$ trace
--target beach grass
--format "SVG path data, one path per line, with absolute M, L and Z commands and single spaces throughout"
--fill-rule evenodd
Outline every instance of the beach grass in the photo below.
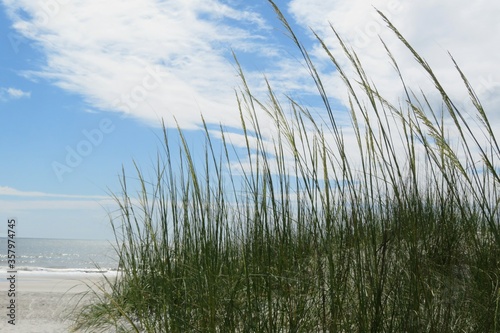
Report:
M 367 76 L 357 56 L 331 28 L 350 63 L 350 70 L 343 68 L 319 35 L 318 41 L 342 78 L 349 93 L 352 130 L 356 136 L 355 145 L 347 144 L 319 72 L 279 9 L 274 8 L 300 51 L 321 96 L 326 119 L 319 120 L 301 104 L 289 97 L 281 102 L 269 83 L 267 100 L 254 96 L 241 70 L 242 87 L 237 96 L 246 148 L 242 150 L 232 145 L 224 128 L 216 138 L 206 125 L 202 164 L 182 130 L 178 130 L 179 144 L 174 154 L 167 130 L 153 177 L 147 178 L 138 165 L 134 172 L 142 187 L 138 197 L 128 190 L 125 170 L 122 179 L 123 192 L 114 196 L 120 207 L 120 216 L 113 219 L 121 272 L 96 302 L 81 309 L 75 319 L 75 328 L 92 331 L 171 332 L 496 332 L 500 330 L 500 235 L 498 215 L 500 175 L 497 166 L 500 150 L 487 114 L 460 68 L 451 58 L 450 65 L 456 67 L 470 96 L 471 108 L 463 111 L 452 100 L 427 63 L 380 12 L 382 17 L 432 81 L 439 99 L 439 105 L 406 85 L 396 59 L 386 50 L 407 96 L 396 106 L 384 98 Z M 272 142 L 263 132 L 259 116 L 262 109 L 274 123 L 277 133 Z M 481 131 L 475 131 L 467 119 L 470 114 L 480 121 Z M 457 135 L 450 139 L 450 130 Z

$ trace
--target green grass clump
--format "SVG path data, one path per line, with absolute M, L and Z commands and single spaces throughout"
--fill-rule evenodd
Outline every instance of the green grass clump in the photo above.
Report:
M 385 99 L 367 77 L 355 53 L 337 37 L 357 76 L 348 77 L 322 39 L 318 40 L 342 77 L 349 92 L 352 126 L 356 139 L 356 148 L 347 145 L 315 66 L 277 8 L 277 12 L 302 54 L 329 116 L 327 122 L 321 122 L 292 98 L 286 100 L 290 108 L 285 110 L 269 84 L 268 101 L 263 102 L 253 95 L 241 73 L 243 89 L 237 94 L 241 114 L 242 134 L 247 143 L 246 153 L 233 158 L 236 148 L 229 143 L 227 132 L 221 129 L 221 147 L 216 147 L 207 125 L 203 165 L 197 164 L 187 141 L 179 130 L 181 156 L 173 156 L 167 133 L 154 178 L 148 181 L 137 167 L 137 173 L 143 189 L 135 202 L 127 189 L 127 178 L 123 175 L 123 196 L 115 196 L 121 211 L 121 217 L 113 220 L 121 271 L 117 280 L 110 281 L 109 291 L 100 293 L 98 301 L 84 308 L 76 319 L 75 327 L 94 331 L 185 332 L 499 332 L 500 273 L 499 192 L 500 179 L 497 166 L 500 150 L 486 113 L 460 69 L 456 66 L 474 106 L 473 110 L 460 110 L 453 102 L 428 65 L 387 20 L 389 27 L 414 56 L 415 60 L 428 74 L 440 97 L 441 107 L 438 111 L 425 95 L 414 94 L 405 84 L 397 62 L 388 52 L 407 95 L 407 100 L 396 107 Z M 279 131 L 271 143 L 263 135 L 257 115 L 263 109 Z M 465 120 L 465 115 L 474 112 L 482 126 L 480 138 Z M 450 130 L 459 135 L 451 142 L 446 135 Z M 358 151 L 360 155 L 353 158 L 351 151 Z

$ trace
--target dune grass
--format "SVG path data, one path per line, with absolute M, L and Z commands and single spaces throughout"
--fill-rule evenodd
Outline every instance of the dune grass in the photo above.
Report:
M 261 101 L 252 94 L 242 72 L 242 89 L 237 95 L 247 150 L 234 161 L 234 148 L 221 128 L 220 140 L 215 140 L 206 126 L 204 165 L 198 165 L 183 132 L 179 131 L 181 155 L 173 155 L 167 133 L 153 179 L 146 179 L 138 167 L 136 171 L 142 186 L 138 201 L 134 201 L 135 193 L 129 193 L 125 171 L 122 179 L 123 193 L 115 197 L 121 211 L 120 217 L 113 220 L 121 271 L 119 278 L 110 283 L 111 291 L 100 294 L 99 300 L 81 310 L 74 327 L 91 331 L 174 332 L 496 332 L 500 330 L 500 238 L 498 209 L 500 177 L 497 166 L 500 150 L 486 113 L 469 83 L 456 64 L 474 108 L 461 111 L 453 102 L 428 65 L 387 20 L 388 25 L 428 74 L 441 98 L 439 111 L 424 95 L 418 95 L 406 86 L 396 60 L 388 53 L 407 93 L 406 101 L 396 106 L 384 99 L 366 75 L 355 53 L 337 37 L 357 76 L 349 78 L 322 39 L 318 40 L 342 77 L 350 94 L 352 127 L 357 139 L 357 147 L 347 146 L 319 74 L 282 14 L 275 9 L 302 54 L 322 98 L 328 121 L 320 121 L 293 99 L 287 99 L 285 110 L 269 84 L 268 101 Z M 279 131 L 270 145 L 263 133 L 257 116 L 260 109 L 265 109 Z M 481 138 L 465 120 L 465 113 L 477 116 L 482 125 Z M 452 142 L 447 137 L 449 123 L 459 137 Z M 353 149 L 360 151 L 355 160 L 349 154 Z

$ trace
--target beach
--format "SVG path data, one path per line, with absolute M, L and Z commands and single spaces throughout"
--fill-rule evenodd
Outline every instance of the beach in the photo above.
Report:
M 20 271 L 16 274 L 15 287 L 15 325 L 10 324 L 8 315 L 9 309 L 7 308 L 12 298 L 8 294 L 10 283 L 8 279 L 10 275 L 5 271 L 0 271 L 2 277 L 0 285 L 2 304 L 2 312 L 0 322 L 0 332 L 51 333 L 62 333 L 71 332 L 70 326 L 72 322 L 67 318 L 77 305 L 88 302 L 90 296 L 82 297 L 89 288 L 86 284 L 92 285 L 103 281 L 103 275 L 99 273 L 71 272 L 45 272 Z M 108 277 L 117 273 L 107 273 Z

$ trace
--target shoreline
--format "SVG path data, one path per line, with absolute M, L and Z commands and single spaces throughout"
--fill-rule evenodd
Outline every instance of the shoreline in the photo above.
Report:
M 90 299 L 91 294 L 85 294 L 93 285 L 103 283 L 104 277 L 115 279 L 117 272 L 98 273 L 30 271 L 20 271 L 16 272 L 15 291 L 15 297 L 8 297 L 9 285 L 7 271 L 1 270 L 0 276 L 5 277 L 0 280 L 0 290 L 3 310 L 0 316 L 0 332 L 40 333 L 44 332 L 61 333 L 71 332 L 70 328 L 71 324 L 67 317 L 77 306 L 81 305 Z M 9 323 L 8 311 L 7 307 L 13 298 L 15 302 L 15 326 Z

